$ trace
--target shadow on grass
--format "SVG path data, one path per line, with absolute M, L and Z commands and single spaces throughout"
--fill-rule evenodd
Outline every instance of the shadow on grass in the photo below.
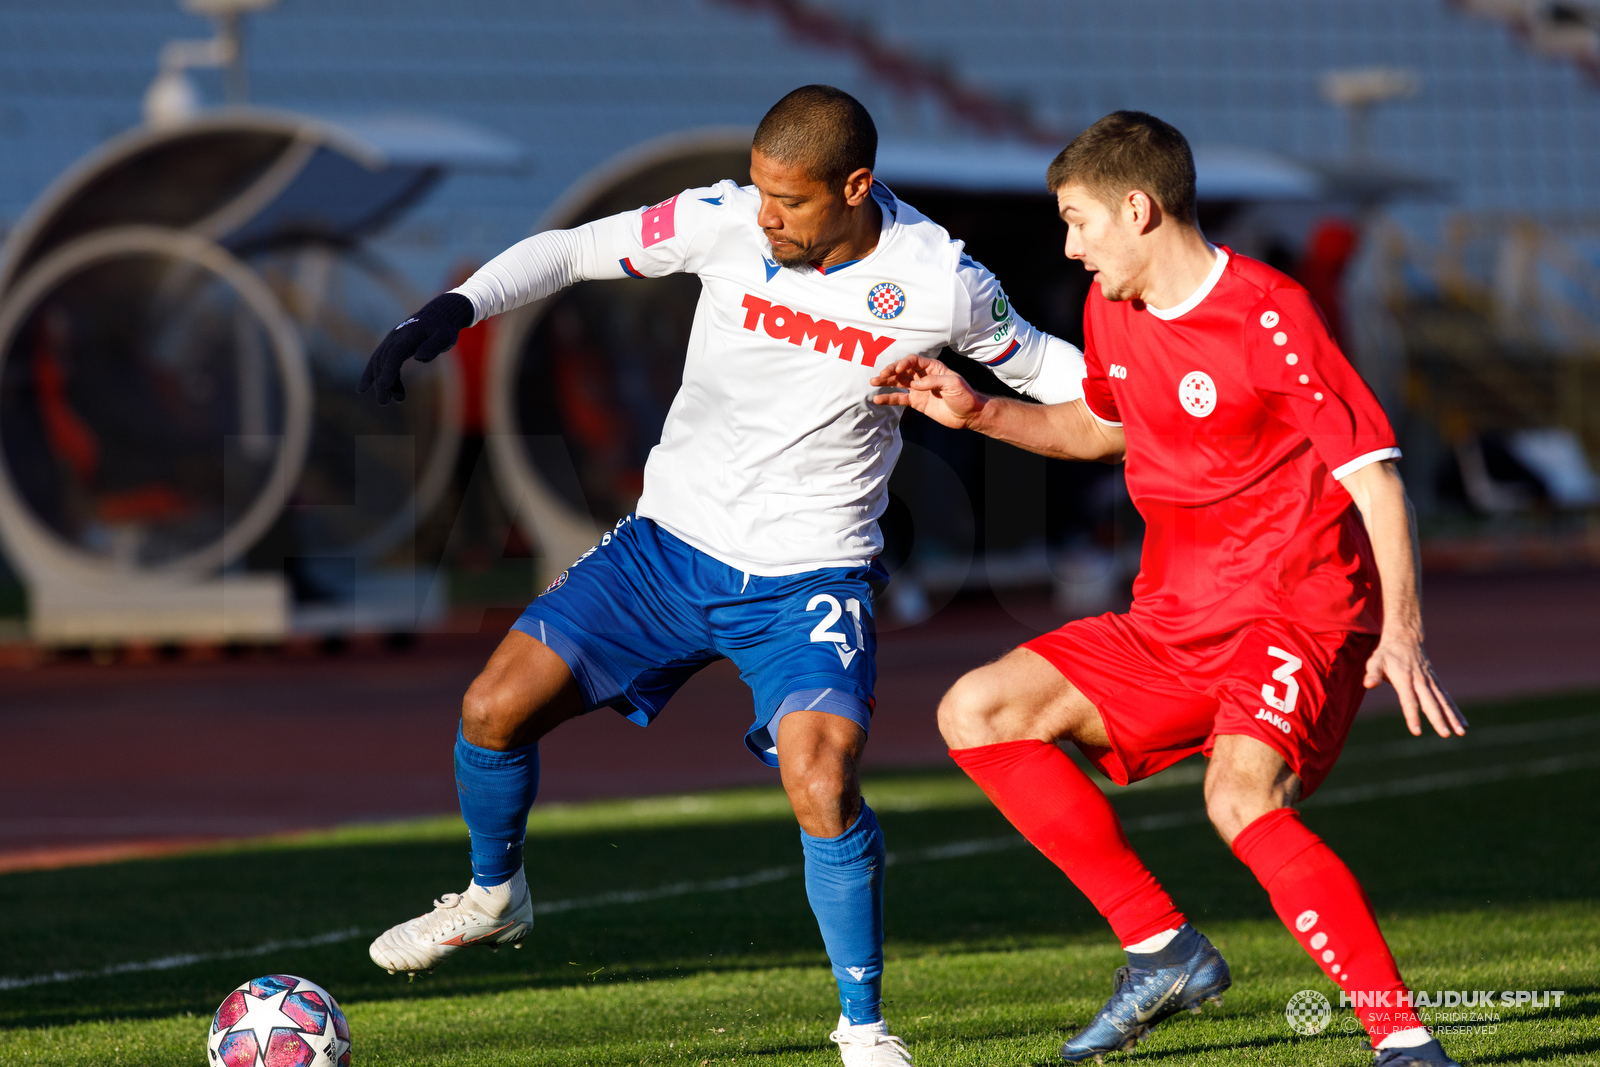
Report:
M 1485 1055 L 1475 1055 L 1472 1059 L 1473 1065 L 1515 1062 L 1545 1062 L 1583 1054 L 1600 1052 L 1600 1038 L 1585 1038 L 1532 1050 L 1514 1051 Z
M 1211 1054 L 1257 1051 L 1300 1043 L 1305 1039 L 1290 1035 L 1268 1036 L 1207 1043 L 1202 1049 L 1191 1046 L 1150 1050 L 1141 1047 L 1138 1053 L 1140 1060 L 1154 1061 L 1195 1056 L 1199 1052 Z M 1052 1060 L 1038 1061 L 1034 1067 L 1058 1067 L 1062 1061 L 1057 1057 Z
M 659 981 L 716 971 L 825 966 L 822 944 L 797 875 L 747 889 L 569 910 L 540 918 L 524 951 L 462 953 L 439 975 L 413 985 L 381 973 L 367 958 L 366 943 L 382 929 L 428 909 L 433 897 L 466 883 L 468 842 L 461 840 L 248 848 L 107 866 L 0 876 L 0 912 L 13 917 L 0 932 L 0 968 L 8 978 L 304 938 L 356 926 L 362 936 L 343 943 L 147 972 L 0 991 L 0 1028 L 210 1012 L 238 982 L 271 971 L 307 974 L 347 1003 L 577 986 L 592 981 Z M 1316 810 L 1306 820 L 1346 858 L 1385 915 L 1436 915 L 1592 899 L 1600 882 L 1600 850 L 1572 845 L 1600 837 L 1600 806 L 1594 805 L 1587 775 L 1566 774 Z M 941 861 L 899 864 L 889 871 L 885 916 L 891 957 L 1111 943 L 1103 921 L 1055 868 L 1030 848 Z M 598 829 L 529 839 L 529 879 L 538 900 L 585 899 L 609 891 L 715 879 L 801 864 L 796 827 L 787 816 L 642 829 Z M 1135 835 L 1136 848 L 1195 923 L 1273 919 L 1267 896 L 1204 825 Z M 880 815 L 891 849 L 902 853 L 955 841 L 1011 836 L 1012 830 L 987 803 L 922 811 L 885 811 Z M 1116 803 L 1130 816 L 1199 807 L 1198 787 L 1123 795 Z M 1481 722 L 1591 710 L 1594 698 L 1566 698 L 1474 717 Z M 1358 739 L 1388 738 L 1395 721 L 1358 723 Z M 1428 773 L 1442 765 L 1433 759 L 1396 764 L 1396 774 Z

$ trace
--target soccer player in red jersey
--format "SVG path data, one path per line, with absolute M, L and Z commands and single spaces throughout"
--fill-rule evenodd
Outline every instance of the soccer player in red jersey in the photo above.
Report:
M 1316 306 L 1301 285 L 1270 267 L 1208 243 L 1195 225 L 1193 155 L 1178 130 L 1147 114 L 1119 111 L 1094 124 L 1064 149 L 1047 172 L 1068 230 L 1065 253 L 1098 275 L 1085 306 L 1085 399 L 1050 406 L 979 395 L 938 361 L 917 357 L 899 360 L 873 382 L 907 390 L 877 397 L 1054 458 L 1125 462 L 1127 489 L 1148 525 L 1130 612 L 1078 620 L 964 676 L 942 700 L 938 721 L 953 756 L 1019 830 L 1066 873 L 1107 919 L 1130 956 L 1105 1007 L 1061 1049 L 1070 1063 L 1133 1047 L 1161 1019 L 1217 998 L 1232 981 L 1220 953 L 1191 926 L 1135 854 L 1105 796 L 1056 744 L 1070 740 L 1113 781 L 1127 785 L 1199 752 L 1211 759 L 1204 787 L 1208 815 L 1223 839 L 1260 880 L 1281 920 L 1339 989 L 1353 995 L 1382 1067 L 1453 1064 L 1419 1020 L 1367 897 L 1349 868 L 1304 824 L 1294 805 L 1316 791 L 1337 758 L 1365 691 L 1387 680 L 1396 688 L 1410 733 L 1420 736 L 1422 716 L 1441 737 L 1464 733 L 1465 722 L 1436 680 L 1423 652 L 1414 545 L 1394 434 L 1376 398 L 1342 355 Z

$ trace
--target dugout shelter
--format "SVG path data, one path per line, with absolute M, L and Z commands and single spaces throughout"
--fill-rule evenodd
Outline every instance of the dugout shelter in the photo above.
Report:
M 453 167 L 506 166 L 519 155 L 514 146 L 469 128 L 401 118 L 336 123 L 294 113 L 230 107 L 160 129 L 140 128 L 111 141 L 56 179 L 12 230 L 0 252 L 0 539 L 29 591 L 31 636 L 47 643 L 279 638 L 295 629 L 411 629 L 427 610 L 427 593 L 406 556 L 413 527 L 447 486 L 459 439 L 459 382 L 449 359 L 415 369 L 408 377 L 411 402 L 380 408 L 353 388 L 375 341 L 420 302 L 420 294 L 369 250 L 366 241 L 414 204 Z

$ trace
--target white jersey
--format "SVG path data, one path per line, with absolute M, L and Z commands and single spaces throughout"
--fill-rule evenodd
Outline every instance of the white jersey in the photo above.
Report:
M 1081 398 L 1084 359 L 1075 346 L 1037 331 L 1013 313 L 995 276 L 964 254 L 962 243 L 877 183 L 872 190 L 884 216 L 878 245 L 866 258 L 822 269 L 784 269 L 770 258 L 771 247 L 757 221 L 758 191 L 728 181 L 685 191 L 660 204 L 529 238 L 499 255 L 455 291 L 471 299 L 478 320 L 545 296 L 577 280 L 648 278 L 693 271 L 702 283 L 680 387 L 645 469 L 643 494 L 636 509 L 694 547 L 742 571 L 767 576 L 866 564 L 883 548 L 877 521 L 886 507 L 888 478 L 900 451 L 899 421 L 904 408 L 871 403 L 875 370 L 909 354 L 935 357 L 947 346 L 988 366 L 1011 386 L 1046 403 Z

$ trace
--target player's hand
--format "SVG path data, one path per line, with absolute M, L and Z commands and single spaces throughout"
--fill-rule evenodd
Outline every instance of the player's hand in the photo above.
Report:
M 1421 716 L 1425 716 L 1439 737 L 1461 736 L 1466 732 L 1467 721 L 1454 702 L 1439 683 L 1423 650 L 1420 636 L 1414 634 L 1392 635 L 1384 634 L 1367 663 L 1364 685 L 1368 689 L 1377 688 L 1386 678 L 1397 691 L 1408 730 L 1415 736 L 1422 736 Z
M 903 358 L 883 368 L 869 381 L 873 386 L 903 389 L 908 391 L 873 395 L 873 402 L 881 405 L 910 407 L 951 428 L 960 429 L 969 427 L 982 410 L 988 398 L 972 390 L 963 378 L 938 361 L 918 356 Z
M 376 385 L 375 395 L 380 405 L 405 399 L 405 390 L 400 377 L 401 366 L 406 359 L 413 358 L 420 362 L 428 362 L 455 345 L 460 330 L 471 325 L 475 314 L 471 300 L 458 293 L 445 293 L 433 299 L 386 335 L 372 355 L 359 380 L 357 390 L 361 394 Z

